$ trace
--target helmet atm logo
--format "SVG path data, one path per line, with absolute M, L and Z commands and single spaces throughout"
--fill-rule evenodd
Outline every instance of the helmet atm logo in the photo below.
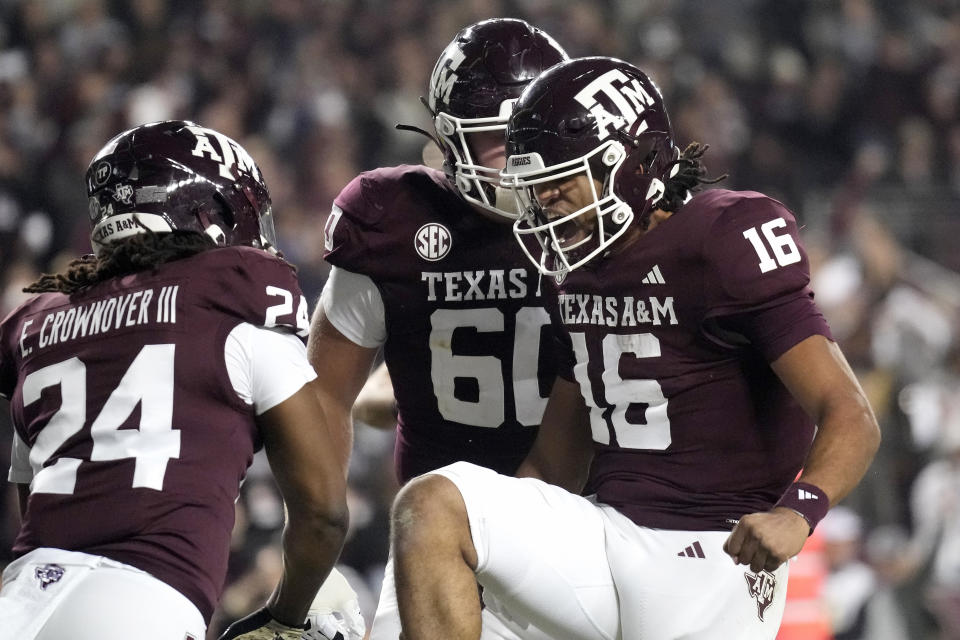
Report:
M 234 180 L 239 177 L 235 171 L 249 174 L 259 181 L 261 177 L 252 157 L 238 144 L 226 136 L 214 130 L 198 126 L 191 125 L 184 127 L 195 135 L 196 145 L 191 154 L 197 157 L 207 157 L 218 163 L 220 177 L 229 180 Z M 211 138 L 216 140 L 220 149 L 220 154 L 211 143 Z
M 603 140 L 615 131 L 621 129 L 629 129 L 645 110 L 654 103 L 654 98 L 647 93 L 636 79 L 631 79 L 618 69 L 613 69 L 592 81 L 574 96 L 579 103 L 589 110 L 596 120 L 598 131 L 598 139 Z M 605 94 L 621 115 L 610 113 L 598 100 L 599 94 Z M 637 133 L 642 133 L 646 128 L 646 123 L 642 123 Z M 607 128 L 613 124 L 612 130 Z
M 431 91 L 429 97 L 430 109 L 436 113 L 438 100 L 449 102 L 451 93 L 458 77 L 456 71 L 465 59 L 465 53 L 458 47 L 452 46 L 448 56 L 441 57 L 434 68 L 430 82 Z
M 418 254 L 424 259 L 431 262 L 441 260 L 449 253 L 452 246 L 452 237 L 448 229 L 442 225 L 437 223 L 428 223 L 419 228 L 415 235 L 414 242 L 415 248 Z

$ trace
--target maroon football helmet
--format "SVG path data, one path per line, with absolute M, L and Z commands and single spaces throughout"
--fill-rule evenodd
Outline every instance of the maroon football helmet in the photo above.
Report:
M 574 59 L 553 67 L 528 86 L 517 102 L 507 130 L 507 165 L 502 174 L 502 186 L 513 188 L 522 214 L 513 227 L 533 263 L 546 275 L 559 275 L 582 265 L 602 253 L 634 223 L 645 225 L 657 202 L 663 197 L 666 181 L 677 157 L 671 126 L 659 89 L 642 71 L 630 64 L 607 56 Z M 594 202 L 576 211 L 550 220 L 536 199 L 533 186 L 583 175 L 589 178 Z M 596 215 L 597 223 L 589 234 L 571 232 L 584 214 Z M 543 251 L 539 256 L 530 255 L 522 236 L 534 233 Z
M 506 192 L 506 210 L 497 206 L 499 169 L 485 166 L 471 147 L 469 134 L 504 131 L 513 104 L 525 87 L 542 72 L 553 65 L 567 59 L 566 53 L 548 34 L 522 20 L 498 18 L 481 21 L 461 30 L 440 56 L 431 74 L 427 104 L 434 119 L 435 130 L 444 155 L 444 170 L 466 200 L 487 210 L 513 219 L 517 217 L 513 198 Z
M 165 121 L 140 126 L 115 136 L 93 158 L 86 173 L 92 247 L 97 254 L 108 243 L 148 231 L 162 233 L 177 230 L 192 230 L 207 234 L 219 245 L 248 245 L 276 253 L 270 196 L 259 169 L 250 156 L 237 142 L 218 132 L 187 121 Z

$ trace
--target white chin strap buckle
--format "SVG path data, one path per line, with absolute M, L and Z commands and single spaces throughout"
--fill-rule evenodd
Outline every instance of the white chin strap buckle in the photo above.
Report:
M 651 182 L 646 195 L 646 199 L 652 204 L 659 202 L 662 198 L 665 192 L 665 184 L 660 179 L 654 178 Z

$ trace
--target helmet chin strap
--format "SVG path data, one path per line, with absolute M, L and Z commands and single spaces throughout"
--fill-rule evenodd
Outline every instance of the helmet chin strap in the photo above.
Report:
M 650 201 L 650 205 L 653 206 L 661 200 L 665 192 L 665 184 L 660 180 L 655 178 L 651 181 L 645 198 Z
M 218 224 L 211 224 L 204 229 L 204 233 L 209 237 L 219 246 L 224 246 L 226 243 L 226 235 Z
M 403 131 L 409 131 L 423 135 L 429 139 L 443 152 L 443 148 L 436 136 L 417 126 L 400 123 L 396 123 L 395 129 Z M 432 109 L 431 109 L 426 99 L 421 95 L 420 101 L 431 116 L 431 120 L 435 120 L 437 113 Z
M 401 123 L 397 123 L 394 129 L 405 131 L 409 131 L 420 134 L 430 139 L 435 144 L 440 148 L 440 144 L 436 137 L 425 130 L 414 125 L 410 125 Z

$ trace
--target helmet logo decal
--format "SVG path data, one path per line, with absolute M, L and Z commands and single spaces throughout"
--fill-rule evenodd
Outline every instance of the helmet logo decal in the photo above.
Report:
M 106 183 L 112 171 L 110 163 L 106 161 L 102 161 L 96 166 L 94 173 L 95 186 L 99 187 Z
M 134 192 L 133 187 L 128 184 L 119 184 L 121 185 L 116 185 L 112 193 L 113 199 L 118 202 L 129 205 L 131 202 Z
M 101 208 L 98 200 L 95 196 L 88 199 L 88 213 L 91 221 L 95 220 L 100 216 L 101 212 Z
M 247 173 L 259 181 L 261 177 L 253 160 L 245 150 L 226 136 L 216 131 L 197 126 L 187 126 L 188 130 L 195 135 L 197 143 L 191 154 L 198 157 L 206 156 L 218 163 L 220 176 L 231 181 L 238 177 L 231 169 L 235 166 L 237 171 Z M 211 137 L 216 139 L 223 155 L 216 151 L 210 141 Z
M 654 103 L 654 99 L 646 92 L 636 79 L 631 80 L 620 70 L 614 69 L 605 73 L 585 86 L 574 98 L 590 112 L 596 120 L 598 129 L 598 137 L 601 141 L 619 129 L 629 129 L 645 110 Z M 610 112 L 605 106 L 601 105 L 598 97 L 602 94 L 606 96 L 619 113 L 619 115 Z
M 457 79 L 456 71 L 465 59 L 465 54 L 460 48 L 454 47 L 449 56 L 442 59 L 434 68 L 430 81 L 431 92 L 429 96 L 430 108 L 435 111 L 437 100 L 441 98 L 445 101 L 449 101 L 453 86 Z
M 147 186 L 136 189 L 135 196 L 136 205 L 143 205 L 153 203 L 162 203 L 166 201 L 168 197 L 168 193 L 166 187 L 160 186 Z
M 414 242 L 415 248 L 418 254 L 424 259 L 430 261 L 437 261 L 442 259 L 449 253 L 452 246 L 452 237 L 448 229 L 443 225 L 436 223 L 428 223 L 419 228 L 415 235 Z

